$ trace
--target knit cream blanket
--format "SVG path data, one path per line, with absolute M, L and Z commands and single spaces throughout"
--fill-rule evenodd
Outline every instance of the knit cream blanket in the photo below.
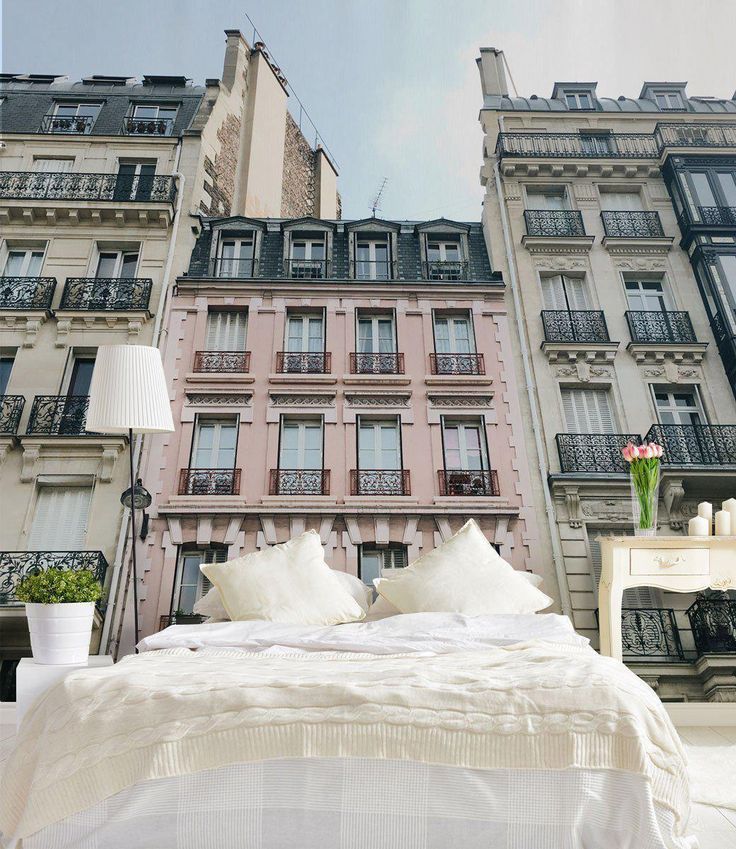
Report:
M 398 759 L 473 768 L 559 769 L 572 767 L 621 769 L 648 777 L 654 800 L 675 812 L 681 827 L 689 805 L 684 758 L 677 734 L 655 693 L 621 664 L 587 649 L 541 641 L 485 650 L 430 656 L 319 652 L 312 654 L 269 655 L 233 650 L 169 649 L 128 657 L 113 667 L 77 670 L 49 691 L 25 718 L 0 787 L 0 831 L 16 840 L 88 807 L 125 788 L 148 779 L 185 774 L 235 763 L 282 757 L 356 757 Z

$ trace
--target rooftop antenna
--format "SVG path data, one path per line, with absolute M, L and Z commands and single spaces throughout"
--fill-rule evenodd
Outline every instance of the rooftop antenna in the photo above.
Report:
M 380 187 L 374 198 L 372 202 L 372 217 L 376 218 L 376 211 L 380 209 L 380 203 L 385 187 L 387 183 L 387 177 L 384 177 Z

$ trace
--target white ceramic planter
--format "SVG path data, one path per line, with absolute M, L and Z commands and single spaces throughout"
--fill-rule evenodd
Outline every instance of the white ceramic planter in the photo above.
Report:
M 79 664 L 86 663 L 88 659 L 95 606 L 93 601 L 86 603 L 71 603 L 49 604 L 26 603 L 26 613 L 29 629 L 33 656 L 36 663 L 47 665 Z

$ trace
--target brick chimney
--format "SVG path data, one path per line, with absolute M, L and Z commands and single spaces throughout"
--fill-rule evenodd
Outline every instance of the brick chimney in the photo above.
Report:
M 481 79 L 482 91 L 484 96 L 509 96 L 508 87 L 506 79 L 504 56 L 503 51 L 495 48 L 480 48 L 480 57 L 477 61 Z

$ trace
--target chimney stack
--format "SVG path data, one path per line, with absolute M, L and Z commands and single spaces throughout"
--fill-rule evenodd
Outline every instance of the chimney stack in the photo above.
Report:
M 482 91 L 484 96 L 509 96 L 508 87 L 506 77 L 503 51 L 495 48 L 480 48 L 480 58 L 476 60 L 478 65 L 481 78 Z

